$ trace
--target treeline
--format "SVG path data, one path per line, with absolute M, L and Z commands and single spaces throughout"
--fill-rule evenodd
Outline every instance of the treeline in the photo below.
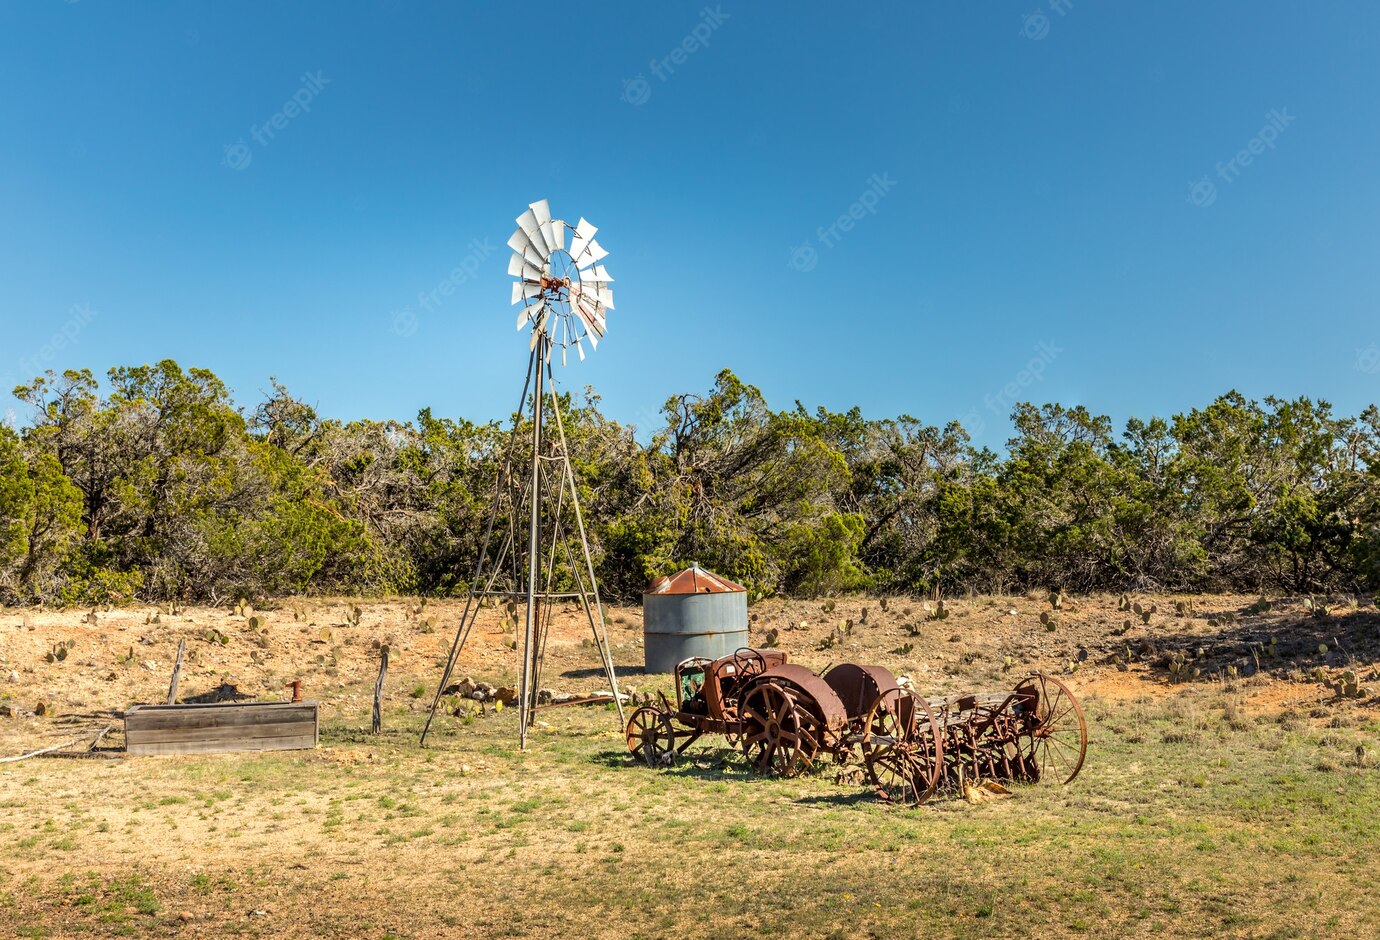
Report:
M 1340 418 L 1325 401 L 1247 400 L 1234 392 L 1173 419 L 1132 419 L 1118 435 L 1110 420 L 1074 406 L 1018 404 L 1006 456 L 973 447 L 962 426 L 795 407 L 773 412 L 759 391 L 725 370 L 707 393 L 675 395 L 662 407 L 663 424 L 646 443 L 601 414 L 593 392 L 562 406 L 600 577 L 607 594 L 632 599 L 652 577 L 696 560 L 765 594 L 818 594 L 853 590 L 987 592 L 1040 588 L 1127 590 L 1357 591 L 1380 586 L 1380 411 Z M 13 392 L 32 411 L 19 430 L 0 426 L 0 600 L 87 604 L 307 593 L 454 594 L 467 588 L 508 427 L 420 413 L 414 422 L 328 420 L 276 382 L 266 400 L 241 408 L 214 373 L 168 362 L 112 369 L 104 386 L 89 371 L 50 373 Z

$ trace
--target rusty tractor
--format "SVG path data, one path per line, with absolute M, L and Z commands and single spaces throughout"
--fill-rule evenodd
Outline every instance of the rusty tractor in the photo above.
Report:
M 720 735 L 741 751 L 756 772 L 779 776 L 796 776 L 827 756 L 842 765 L 860 753 L 868 781 L 883 801 L 919 806 L 940 789 L 961 789 L 965 780 L 1071 781 L 1076 776 L 1086 752 L 1086 725 L 1077 699 L 1057 678 L 1033 675 L 1008 692 L 929 700 L 909 692 L 885 667 L 838 664 L 821 675 L 788 660 L 780 650 L 744 648 L 718 659 L 691 658 L 679 664 L 675 673 L 676 703 L 661 695 L 660 704 L 641 706 L 630 716 L 625 734 L 633 758 L 651 767 L 669 766 L 703 735 Z

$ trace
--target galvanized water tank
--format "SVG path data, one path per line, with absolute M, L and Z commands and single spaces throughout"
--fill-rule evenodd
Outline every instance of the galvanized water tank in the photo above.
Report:
M 680 661 L 694 656 L 717 658 L 731 653 L 749 643 L 746 588 L 693 564 L 680 573 L 655 580 L 643 595 L 645 668 L 648 673 L 671 673 Z

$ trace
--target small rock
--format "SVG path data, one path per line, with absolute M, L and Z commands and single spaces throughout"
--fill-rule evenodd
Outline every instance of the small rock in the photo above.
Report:
M 20 682 L 20 673 L 16 670 L 10 670 L 8 677 L 8 681 L 15 683 Z

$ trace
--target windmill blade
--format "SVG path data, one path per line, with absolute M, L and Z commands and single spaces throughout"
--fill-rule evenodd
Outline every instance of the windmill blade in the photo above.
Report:
M 603 265 L 597 265 L 589 270 L 580 272 L 580 277 L 582 282 L 606 282 L 610 283 L 615 280 L 608 273 Z
M 521 276 L 524 280 L 535 284 L 539 284 L 544 274 L 543 268 L 536 266 L 524 260 L 521 266 Z
M 550 244 L 553 252 L 564 250 L 566 223 L 562 220 L 557 219 L 552 221 L 552 233 L 555 239 Z
M 564 368 L 567 364 L 567 348 L 563 344 L 561 354 L 561 364 Z
M 576 227 L 569 251 L 572 257 L 578 259 L 584 251 L 588 242 L 593 238 L 598 229 L 581 217 Z
M 582 256 L 577 257 L 576 262 L 578 268 L 585 268 L 607 257 L 608 253 L 597 241 L 591 238 L 586 245 Z
M 576 339 L 576 345 L 578 357 L 580 361 L 584 361 L 585 355 L 581 339 L 577 334 Z
M 575 309 L 579 312 L 582 320 L 591 334 L 602 338 L 606 332 L 606 321 L 595 311 L 582 304 L 577 304 Z
M 526 303 L 538 298 L 541 292 L 540 284 L 525 280 L 513 281 L 511 296 L 511 304 L 517 304 L 521 302 Z
M 524 307 L 519 311 L 516 323 L 517 330 L 520 330 L 530 324 L 535 322 L 536 315 L 541 312 L 542 305 L 539 303 Z
M 588 290 L 581 291 L 582 295 L 591 299 L 600 307 L 612 310 L 614 306 L 612 289 L 599 282 L 593 282 Z
M 591 343 L 593 349 L 597 350 L 598 342 L 600 335 L 584 310 L 576 306 L 575 311 L 580 320 L 585 327 L 586 333 L 586 337 L 590 339 Z
M 547 261 L 535 248 L 529 246 L 523 252 L 523 256 L 528 263 L 540 270 L 545 268 Z
M 523 230 L 531 244 L 535 247 L 544 259 L 550 255 L 549 248 L 542 234 L 540 223 L 536 220 L 534 209 L 530 208 L 516 220 L 519 227 Z
M 522 253 L 526 248 L 533 247 L 530 240 L 523 229 L 519 226 L 515 231 L 507 243 L 510 248 L 517 253 Z
M 540 282 L 543 275 L 541 266 L 532 262 L 524 256 L 519 254 L 515 254 L 509 259 L 508 274 L 536 283 Z
M 546 254 L 548 258 L 556 242 L 548 200 L 543 199 L 531 204 L 529 208 L 533 212 L 535 220 L 540 228 L 546 248 Z
M 594 322 L 601 332 L 606 332 L 606 318 L 602 310 L 596 302 L 590 297 L 585 297 L 580 299 L 579 304 Z

